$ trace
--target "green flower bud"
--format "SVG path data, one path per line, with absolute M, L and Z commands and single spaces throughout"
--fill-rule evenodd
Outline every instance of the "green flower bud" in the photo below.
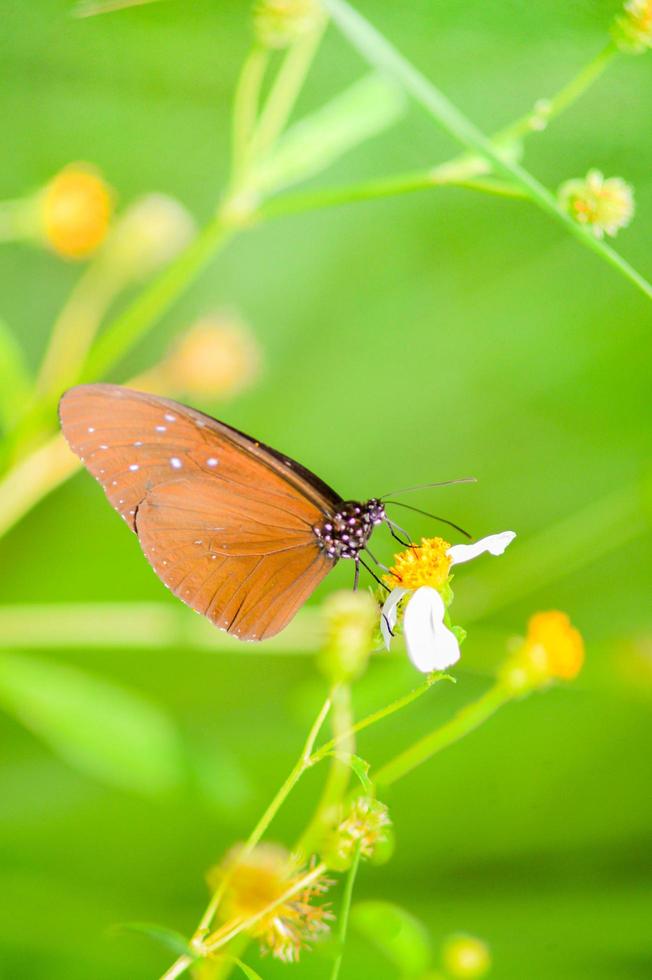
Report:
M 330 681 L 336 683 L 353 681 L 364 672 L 374 643 L 374 634 L 379 614 L 377 605 L 369 593 L 343 591 L 331 595 L 325 602 L 322 609 L 326 627 L 326 636 L 323 649 L 319 658 L 320 668 Z
M 445 940 L 442 951 L 442 957 L 444 968 L 451 977 L 461 980 L 469 980 L 486 976 L 491 966 L 491 958 L 488 946 L 481 940 L 472 936 L 460 933 L 452 935 Z
M 324 17 L 318 0 L 260 0 L 255 4 L 253 15 L 254 30 L 257 40 L 264 48 L 282 49 L 288 47 L 318 26 Z

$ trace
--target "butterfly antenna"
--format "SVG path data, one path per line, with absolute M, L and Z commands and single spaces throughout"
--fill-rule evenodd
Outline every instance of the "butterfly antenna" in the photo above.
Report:
M 466 477 L 451 480 L 425 484 L 417 485 L 392 491 L 382 496 L 380 499 L 385 500 L 398 494 L 408 493 L 420 490 L 460 484 L 477 483 L 477 478 L 473 477 Z
M 390 500 L 386 500 L 386 503 L 402 507 L 404 508 L 428 517 L 445 524 L 456 530 L 471 540 L 472 535 L 460 526 L 449 520 L 421 509 L 398 501 Z

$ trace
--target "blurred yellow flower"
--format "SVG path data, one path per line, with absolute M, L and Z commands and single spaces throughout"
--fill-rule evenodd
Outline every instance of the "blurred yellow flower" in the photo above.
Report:
M 548 677 L 566 680 L 574 679 L 580 671 L 584 661 L 584 644 L 580 633 L 572 626 L 569 618 L 565 613 L 557 611 L 535 613 L 529 620 L 525 646 L 528 656 L 543 666 Z
M 391 822 L 388 810 L 385 804 L 371 797 L 362 796 L 355 799 L 345 819 L 341 821 L 335 832 L 335 846 L 338 858 L 345 861 L 352 859 L 357 848 L 363 860 L 372 858 L 378 846 L 387 843 Z
M 120 215 L 113 228 L 102 255 L 108 274 L 121 283 L 144 280 L 175 258 L 194 238 L 196 230 L 193 218 L 182 204 L 174 198 L 160 193 L 149 193 L 134 201 Z
M 301 951 L 313 940 L 328 930 L 328 922 L 332 917 L 327 907 L 313 904 L 314 900 L 326 892 L 332 882 L 320 875 L 288 899 L 279 902 L 283 895 L 306 876 L 307 872 L 299 868 L 289 853 L 281 845 L 261 844 L 248 853 L 238 846 L 228 854 L 224 862 L 209 872 L 208 883 L 214 891 L 227 884 L 220 914 L 226 922 L 246 922 L 273 905 L 269 912 L 261 917 L 249 930 L 251 936 L 258 939 L 263 953 L 269 953 L 285 963 L 297 962 Z
M 72 259 L 82 259 L 93 253 L 105 239 L 109 226 L 113 207 L 111 191 L 98 172 L 83 164 L 73 164 L 63 170 L 52 179 L 39 197 L 41 224 L 44 236 L 50 247 L 61 256 Z
M 373 645 L 378 616 L 377 604 L 368 592 L 354 592 L 343 590 L 332 594 L 324 602 L 322 610 L 326 634 L 322 651 L 320 655 L 320 666 L 323 671 L 333 682 L 350 681 L 360 676 L 366 667 Z
M 240 318 L 233 314 L 219 313 L 201 318 L 186 332 L 172 349 L 162 366 L 169 387 L 182 393 L 210 399 L 219 399 L 232 397 L 250 386 L 259 377 L 262 360 L 262 352 L 254 334 Z
M 617 46 L 622 50 L 629 53 L 642 53 L 647 49 L 652 48 L 652 0 L 629 0 L 624 4 L 624 13 L 615 19 L 612 33 Z
M 254 6 L 253 18 L 255 35 L 260 44 L 266 47 L 280 49 L 290 46 L 304 35 L 315 29 L 323 20 L 323 12 L 317 0 L 259 0 Z
M 442 953 L 443 965 L 447 973 L 452 977 L 461 980 L 484 977 L 491 967 L 491 958 L 489 948 L 485 942 L 473 936 L 464 934 L 454 934 L 447 938 L 444 943 Z
M 578 223 L 587 226 L 598 240 L 606 234 L 613 237 L 630 222 L 634 214 L 633 188 L 619 177 L 605 179 L 600 171 L 594 169 L 588 172 L 586 178 L 569 180 L 560 186 L 558 193 L 559 203 Z

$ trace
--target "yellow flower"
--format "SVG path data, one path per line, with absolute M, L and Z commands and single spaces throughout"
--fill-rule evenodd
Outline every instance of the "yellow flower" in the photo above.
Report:
M 450 543 L 439 537 L 430 539 L 422 538 L 421 545 L 410 548 L 396 555 L 394 564 L 383 578 L 390 588 L 398 587 L 414 590 L 422 586 L 427 586 L 440 590 L 448 580 L 452 559 L 447 553 L 451 546 Z
M 255 34 L 259 42 L 265 47 L 281 49 L 289 46 L 318 26 L 324 18 L 318 0 L 258 0 L 254 7 L 253 17 Z
M 625 3 L 623 14 L 615 19 L 612 31 L 615 42 L 620 49 L 629 53 L 642 53 L 647 49 L 652 47 L 652 0 L 629 0 Z
M 262 358 L 260 347 L 253 333 L 238 317 L 231 314 L 218 313 L 204 317 L 196 322 L 172 349 L 162 367 L 171 388 L 182 393 L 217 399 L 232 397 L 251 385 L 259 376 Z
M 389 841 L 389 832 L 392 824 L 386 805 L 374 798 L 361 796 L 354 801 L 345 819 L 341 821 L 335 832 L 333 849 L 338 859 L 347 863 L 352 859 L 357 848 L 363 860 L 372 858 L 377 848 Z
M 491 966 L 491 958 L 489 948 L 485 942 L 473 936 L 462 934 L 454 934 L 445 941 L 442 952 L 443 964 L 446 971 L 451 977 L 468 980 L 484 976 L 489 970 Z
M 112 194 L 100 175 L 89 167 L 79 164 L 74 164 L 64 169 L 52 179 L 40 196 L 40 209 L 42 228 L 45 239 L 53 250 L 65 258 L 82 259 L 94 252 L 106 237 L 112 212 Z
M 559 611 L 538 612 L 530 618 L 526 638 L 504 665 L 501 671 L 501 679 L 516 693 L 524 693 L 546 685 L 555 680 L 572 680 L 580 673 L 584 660 L 584 644 L 581 634 L 572 625 L 567 615 Z
M 587 226 L 593 233 L 596 238 L 602 238 L 605 233 L 613 237 L 624 227 L 628 225 L 634 215 L 634 203 L 632 187 L 619 177 L 605 179 L 600 171 L 592 169 L 584 179 L 575 179 L 565 182 L 558 191 L 559 203 L 578 223 Z
M 567 680 L 575 679 L 584 663 L 584 644 L 580 633 L 571 624 L 569 617 L 562 612 L 556 611 L 535 613 L 529 620 L 526 641 L 526 647 L 528 654 L 532 659 L 545 665 L 546 672 L 549 677 Z
M 272 906 L 249 930 L 249 934 L 260 941 L 261 952 L 270 954 L 281 961 L 289 963 L 298 961 L 302 949 L 307 947 L 309 942 L 328 930 L 328 921 L 333 917 L 327 907 L 313 904 L 315 899 L 323 894 L 332 882 L 320 875 L 283 902 L 278 900 L 308 873 L 300 869 L 287 851 L 281 845 L 261 844 L 248 853 L 238 846 L 229 853 L 223 863 L 212 870 L 208 876 L 209 885 L 214 891 L 226 882 L 226 888 L 222 906 L 222 917 L 225 922 L 245 922 Z

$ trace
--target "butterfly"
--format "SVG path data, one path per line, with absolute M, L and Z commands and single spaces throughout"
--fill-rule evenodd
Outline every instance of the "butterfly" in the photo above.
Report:
M 380 498 L 364 502 L 346 501 L 302 464 L 202 412 L 167 399 L 112 384 L 88 384 L 70 388 L 61 398 L 59 412 L 63 433 L 73 451 L 101 484 L 109 500 L 135 534 L 148 561 L 160 579 L 180 599 L 222 629 L 243 640 L 264 640 L 282 630 L 340 558 L 354 560 L 357 577 L 363 553 L 375 526 L 385 522 L 393 529 Z

